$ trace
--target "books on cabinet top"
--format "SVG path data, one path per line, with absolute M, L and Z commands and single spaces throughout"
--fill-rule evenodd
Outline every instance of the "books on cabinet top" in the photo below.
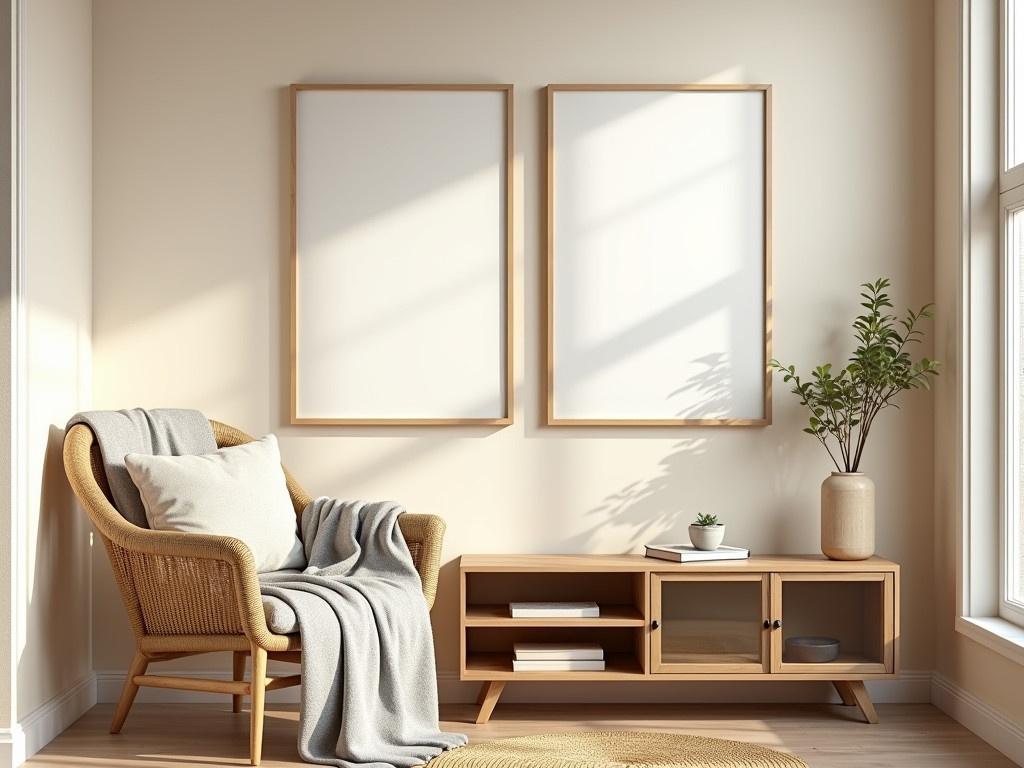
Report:
M 679 563 L 748 559 L 750 555 L 749 549 L 722 545 L 714 550 L 700 550 L 688 545 L 652 544 L 646 546 L 646 556 Z
M 602 660 L 604 656 L 602 647 L 596 643 L 551 643 L 529 642 L 514 642 L 513 647 L 516 660 L 549 661 Z
M 510 602 L 510 613 L 512 618 L 597 618 L 600 614 L 598 603 L 590 601 L 580 602 Z

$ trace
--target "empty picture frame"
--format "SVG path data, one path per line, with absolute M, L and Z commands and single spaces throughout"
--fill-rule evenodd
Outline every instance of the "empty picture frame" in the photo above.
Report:
M 291 348 L 291 423 L 296 424 L 380 425 L 510 424 L 512 420 L 512 232 L 513 90 L 511 85 L 312 85 L 291 85 L 293 230 Z
M 767 425 L 771 419 L 770 333 L 771 281 L 771 91 L 769 85 L 551 85 L 547 90 L 547 424 L 555 425 L 610 426 Z

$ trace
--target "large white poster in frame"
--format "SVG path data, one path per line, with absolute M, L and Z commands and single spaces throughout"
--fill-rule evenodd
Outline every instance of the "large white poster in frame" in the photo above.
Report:
M 547 88 L 547 331 L 546 421 L 550 425 L 609 426 L 758 426 L 771 423 L 771 378 L 767 363 L 771 356 L 771 93 L 770 85 L 698 85 L 552 85 Z
M 513 414 L 512 327 L 512 234 L 513 90 L 511 85 L 408 85 L 292 84 L 292 201 L 291 424 L 382 425 L 511 424 Z

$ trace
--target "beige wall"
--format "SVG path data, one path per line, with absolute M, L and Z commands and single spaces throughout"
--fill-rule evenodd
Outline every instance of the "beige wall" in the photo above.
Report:
M 62 427 L 70 415 L 86 405 L 91 387 L 90 348 L 91 316 L 92 170 L 92 52 L 91 3 L 86 0 L 33 0 L 25 4 L 24 103 L 24 320 L 25 324 L 24 375 L 26 507 L 22 522 L 21 596 L 26 623 L 19 639 L 17 709 L 19 719 L 91 675 L 89 526 L 74 501 L 61 464 Z
M 955 631 L 957 578 L 956 567 L 958 546 L 957 525 L 961 511 L 958 481 L 960 470 L 957 448 L 960 440 L 957 381 L 963 373 L 957 362 L 960 353 L 957 308 L 960 288 L 960 267 L 963 252 L 961 222 L 961 39 L 961 0 L 939 0 L 936 6 L 935 67 L 936 96 L 935 169 L 935 297 L 943 309 L 937 317 L 936 354 L 946 362 L 946 370 L 935 390 L 935 499 L 936 669 L 940 674 L 1018 724 L 1024 722 L 1024 667 Z M 975 198 L 993 203 L 990 190 L 974 189 Z
M 286 461 L 311 491 L 340 497 L 397 498 L 414 510 L 440 513 L 449 523 L 441 594 L 434 612 L 440 669 L 450 675 L 456 667 L 455 557 L 464 552 L 625 552 L 653 539 L 681 538 L 696 511 L 715 510 L 729 525 L 729 540 L 761 552 L 812 552 L 818 549 L 818 487 L 829 468 L 824 454 L 800 429 L 801 413 L 780 384 L 775 393 L 776 424 L 768 429 L 552 429 L 541 427 L 542 86 L 550 82 L 771 82 L 775 88 L 774 334 L 776 355 L 803 366 L 845 354 L 858 283 L 884 274 L 895 280 L 897 301 L 918 304 L 932 300 L 932 3 L 926 0 L 831 3 L 694 0 L 519 2 L 417 2 L 96 0 L 94 8 L 95 402 L 98 407 L 189 405 L 255 433 L 278 432 Z M 517 98 L 516 281 L 517 420 L 510 428 L 295 428 L 286 425 L 287 83 L 298 82 L 512 82 Z M 933 668 L 932 413 L 930 395 L 920 393 L 879 423 L 865 467 L 878 484 L 878 551 L 903 563 L 904 668 Z M 95 667 L 123 671 L 131 655 L 130 634 L 105 561 L 95 572 Z

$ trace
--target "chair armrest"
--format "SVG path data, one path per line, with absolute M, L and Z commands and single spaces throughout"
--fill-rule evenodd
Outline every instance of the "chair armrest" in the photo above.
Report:
M 408 545 L 421 580 L 423 592 L 429 609 L 433 606 L 437 591 L 441 552 L 446 525 L 443 519 L 437 515 L 404 513 L 399 518 L 399 525 Z
M 146 634 L 211 635 L 244 633 L 250 641 L 265 646 L 270 642 L 271 634 L 266 624 L 258 580 L 251 551 L 241 540 L 232 537 L 203 534 L 136 529 L 129 535 L 111 539 L 109 546 L 118 550 L 116 559 L 123 563 L 123 575 L 136 595 Z

